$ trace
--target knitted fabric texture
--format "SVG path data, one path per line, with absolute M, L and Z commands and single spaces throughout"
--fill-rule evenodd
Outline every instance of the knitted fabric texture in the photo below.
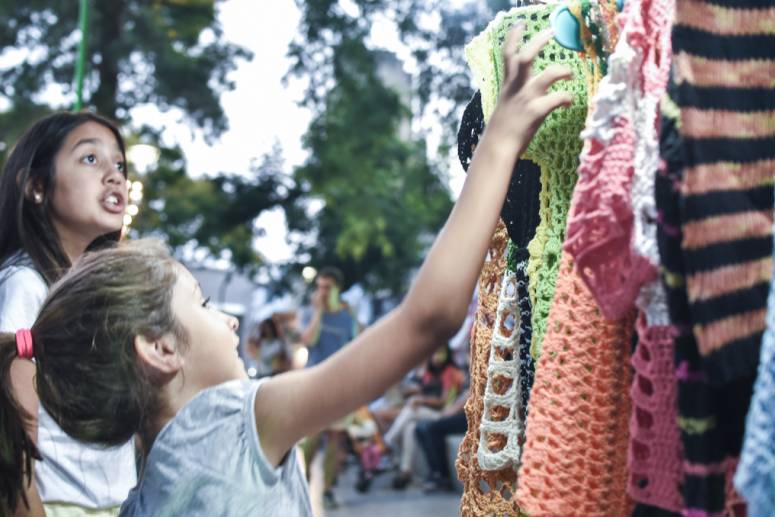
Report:
M 506 225 L 510 238 L 516 248 L 520 250 L 519 254 L 526 253 L 525 258 L 529 258 L 527 247 L 531 240 L 535 237 L 537 228 L 541 221 L 540 216 L 541 168 L 529 159 L 519 159 L 516 163 L 503 207 L 501 211 L 501 217 Z
M 629 311 L 642 285 L 656 279 L 656 271 L 647 259 L 630 252 L 632 236 L 633 218 L 629 189 L 634 167 L 634 151 L 636 136 L 633 124 L 637 96 L 635 80 L 630 74 L 632 64 L 637 68 L 640 63 L 637 54 L 629 45 L 625 26 L 625 33 L 610 61 L 610 74 L 602 80 L 595 102 L 595 108 L 588 119 L 587 128 L 581 135 L 590 141 L 581 156 L 579 179 L 574 194 L 574 207 L 568 221 L 567 233 L 568 238 L 563 247 L 576 259 L 581 276 L 597 302 L 604 316 L 610 319 L 618 319 Z M 632 11 L 633 7 L 628 1 L 627 10 Z
M 479 87 L 482 109 L 485 123 L 488 122 L 494 110 L 497 100 L 499 92 L 497 85 L 495 74 L 495 61 L 493 50 L 492 34 L 489 27 L 465 46 L 465 53 L 466 59 L 473 73 L 476 83 Z
M 485 127 L 481 98 L 481 92 L 477 91 L 467 106 L 462 117 L 457 137 L 458 145 L 458 157 L 464 171 L 467 172 L 473 157 L 476 147 Z
M 487 371 L 487 381 L 484 394 L 484 409 L 480 425 L 480 436 L 478 452 L 478 459 L 481 469 L 491 471 L 519 465 L 520 445 L 524 435 L 524 422 L 522 418 L 522 404 L 520 374 L 519 347 L 520 325 L 519 326 L 518 295 L 515 271 L 506 271 L 502 281 L 492 338 Z
M 694 0 L 677 0 L 673 40 L 675 59 L 675 79 L 680 88 L 673 99 L 680 110 L 680 129 L 684 170 L 680 194 L 680 219 L 685 272 L 691 322 L 708 380 L 717 387 L 756 375 L 760 346 L 765 327 L 766 303 L 773 266 L 772 245 L 773 205 L 773 169 L 775 165 L 775 56 L 775 2 L 732 4 Z
M 775 515 L 775 434 L 775 284 L 771 284 L 768 300 L 767 327 L 762 344 L 759 368 L 750 410 L 747 417 L 743 449 L 734 482 L 735 485 L 748 503 L 748 516 L 753 517 L 769 517 Z
M 570 91 L 574 98 L 571 108 L 553 111 L 540 127 L 523 157 L 531 160 L 541 166 L 540 223 L 535 236 L 527 246 L 530 256 L 527 273 L 530 279 L 529 288 L 533 308 L 532 319 L 533 336 L 532 343 L 532 355 L 537 358 L 554 292 L 568 209 L 575 182 L 578 159 L 583 143 L 578 136 L 583 128 L 587 110 L 587 95 L 583 77 L 583 65 L 576 54 L 565 49 L 552 40 L 544 48 L 534 60 L 533 73 L 538 74 L 550 66 L 558 64 L 568 65 L 573 71 L 575 79 L 555 84 L 549 91 L 555 91 L 561 88 Z M 500 13 L 488 28 L 491 36 L 497 90 L 503 83 L 505 67 L 502 52 L 510 27 L 519 22 L 527 23 L 524 42 L 542 30 L 549 27 L 549 16 L 554 9 L 553 5 L 539 5 L 514 9 L 506 13 Z
M 631 315 L 617 321 L 606 320 L 601 315 L 568 254 L 563 253 L 554 301 L 549 318 L 549 325 L 541 357 L 538 363 L 526 430 L 526 437 L 518 479 L 517 501 L 523 511 L 532 517 L 578 517 L 629 515 L 633 504 L 626 494 L 628 426 L 631 403 L 627 393 L 632 379 L 629 353 L 633 319 Z
M 664 163 L 657 176 L 655 186 L 658 226 L 657 236 L 662 267 L 661 271 L 670 310 L 670 318 L 676 329 L 674 337 L 674 349 L 678 396 L 678 423 L 684 448 L 684 515 L 688 517 L 716 516 L 731 512 L 731 506 L 740 499 L 731 486 L 731 475 L 742 445 L 744 421 L 751 395 L 752 383 L 746 380 L 735 382 L 717 390 L 710 385 L 707 373 L 703 369 L 695 335 L 692 331 L 684 268 L 684 254 L 681 249 L 682 231 L 680 224 L 681 190 L 684 173 L 682 157 L 683 142 L 678 130 L 678 111 L 667 97 L 663 103 L 660 149 Z M 670 82 L 667 89 L 670 95 L 676 95 L 676 85 Z
M 629 479 L 627 491 L 636 501 L 679 513 L 684 509 L 683 498 L 680 490 L 683 483 L 683 451 L 678 424 L 677 393 L 674 363 L 673 327 L 667 326 L 648 326 L 645 313 L 640 313 L 637 320 L 638 344 L 631 360 L 635 375 L 631 390 L 633 409 L 630 421 L 630 445 L 628 457 Z
M 569 11 L 579 23 L 581 40 L 585 52 L 579 54 L 585 66 L 590 103 L 597 91 L 603 77 L 607 72 L 607 59 L 617 45 L 619 37 L 618 28 L 614 20 L 617 9 L 616 3 L 611 0 L 570 0 L 567 5 Z
M 621 40 L 609 60 L 609 73 L 600 84 L 583 138 L 590 140 L 581 157 L 579 180 L 574 195 L 574 212 L 568 220 L 568 239 L 564 246 L 576 259 L 582 276 L 606 317 L 614 319 L 622 317 L 631 306 L 643 287 L 651 283 L 641 302 L 647 304 L 646 311 L 662 325 L 666 324 L 666 308 L 663 303 L 659 309 L 648 306 L 660 297 L 654 266 L 659 265 L 655 229 L 643 227 L 655 218 L 653 185 L 658 157 L 656 122 L 658 101 L 666 88 L 670 59 L 670 34 L 669 14 L 672 8 L 672 0 L 656 0 L 645 4 L 640 0 L 626 3 L 624 12 L 617 17 L 622 29 Z M 635 251 L 635 240 L 649 251 L 649 256 Z M 640 238 L 634 236 L 635 211 L 638 215 Z M 635 192 L 631 199 L 631 187 Z
M 471 394 L 465 406 L 468 428 L 460 449 L 456 465 L 459 479 L 464 485 L 464 492 L 461 499 L 461 511 L 463 517 L 477 517 L 486 515 L 511 516 L 518 516 L 519 512 L 514 496 L 516 489 L 516 471 L 513 467 L 492 471 L 483 471 L 480 466 L 478 456 L 481 420 L 484 410 L 484 393 L 488 381 L 487 370 L 495 324 L 499 296 L 503 277 L 507 269 L 507 259 L 508 235 L 504 224 L 499 221 L 479 279 L 478 307 L 472 332 L 471 353 Z
M 519 299 L 520 325 L 519 357 L 520 363 L 520 381 L 522 400 L 522 406 L 524 410 L 524 419 L 527 420 L 529 397 L 534 383 L 535 371 L 535 361 L 530 354 L 530 347 L 532 339 L 532 332 L 531 319 L 532 311 L 528 291 L 528 283 L 527 268 L 529 256 L 526 249 L 518 249 L 514 247 L 510 252 L 510 258 L 515 264 L 514 270 L 516 275 L 517 287 Z

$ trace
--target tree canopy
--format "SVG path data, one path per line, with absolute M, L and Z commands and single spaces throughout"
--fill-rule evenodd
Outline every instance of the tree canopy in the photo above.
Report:
M 235 88 L 226 75 L 236 67 L 237 59 L 252 59 L 252 53 L 226 41 L 216 17 L 216 0 L 91 0 L 88 21 L 84 105 L 110 118 L 126 121 L 129 109 L 140 104 L 154 104 L 164 111 L 172 107 L 180 108 L 187 118 L 209 138 L 219 136 L 229 126 L 219 100 L 222 92 Z M 73 85 L 80 33 L 77 28 L 79 3 L 75 1 L 55 2 L 48 0 L 0 0 L 0 50 L 21 49 L 25 55 L 21 62 L 0 70 L 0 94 L 16 109 L 25 109 L 38 104 L 40 94 L 52 85 L 59 86 L 70 101 L 74 103 Z

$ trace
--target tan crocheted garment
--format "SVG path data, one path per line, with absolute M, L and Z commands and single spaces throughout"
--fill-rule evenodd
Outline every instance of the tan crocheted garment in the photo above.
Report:
M 502 280 L 507 268 L 508 233 L 503 222 L 499 220 L 479 281 L 478 308 L 472 333 L 471 352 L 471 395 L 465 407 L 468 423 L 468 430 L 461 446 L 456 464 L 459 478 L 465 487 L 461 502 L 462 517 L 477 517 L 487 515 L 518 517 L 519 511 L 515 504 L 516 481 L 517 475 L 513 467 L 492 471 L 482 471 L 478 463 L 477 452 L 479 447 L 480 425 L 484 409 L 484 394 L 488 379 L 487 370 Z

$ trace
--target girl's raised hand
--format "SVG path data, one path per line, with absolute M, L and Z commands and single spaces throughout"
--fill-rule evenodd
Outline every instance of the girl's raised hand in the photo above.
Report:
M 487 138 L 498 140 L 497 146 L 505 146 L 518 157 L 524 152 L 543 121 L 554 110 L 561 106 L 569 107 L 573 100 L 572 95 L 564 90 L 548 94 L 548 89 L 558 81 L 572 78 L 572 71 L 568 66 L 556 65 L 548 68 L 536 77 L 531 75 L 532 62 L 540 51 L 554 36 L 554 29 L 547 29 L 537 34 L 520 51 L 519 47 L 526 29 L 525 24 L 518 24 L 510 32 L 503 50 L 505 69 L 505 80 L 495 109 L 486 129 Z

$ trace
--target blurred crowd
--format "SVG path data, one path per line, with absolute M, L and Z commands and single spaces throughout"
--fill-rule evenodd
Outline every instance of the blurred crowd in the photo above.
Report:
M 308 480 L 312 462 L 318 453 L 323 454 L 323 503 L 328 508 L 338 507 L 334 491 L 338 476 L 350 465 L 357 464 L 358 474 L 355 490 L 367 493 L 376 475 L 391 475 L 394 490 L 405 490 L 411 483 L 420 484 L 425 492 L 454 491 L 454 458 L 448 455 L 447 437 L 464 435 L 467 428 L 464 406 L 470 394 L 469 365 L 470 360 L 469 349 L 471 321 L 470 317 L 453 343 L 443 344 L 432 357 L 419 364 L 399 383 L 393 386 L 377 399 L 347 416 L 317 435 L 308 437 L 302 444 Z M 331 266 L 321 270 L 316 279 L 310 305 L 295 312 L 278 312 L 254 325 L 249 333 L 246 347 L 249 357 L 245 364 L 253 377 L 260 378 L 277 375 L 293 369 L 311 368 L 336 353 L 363 330 L 351 307 L 340 297 L 345 278 L 341 271 Z

